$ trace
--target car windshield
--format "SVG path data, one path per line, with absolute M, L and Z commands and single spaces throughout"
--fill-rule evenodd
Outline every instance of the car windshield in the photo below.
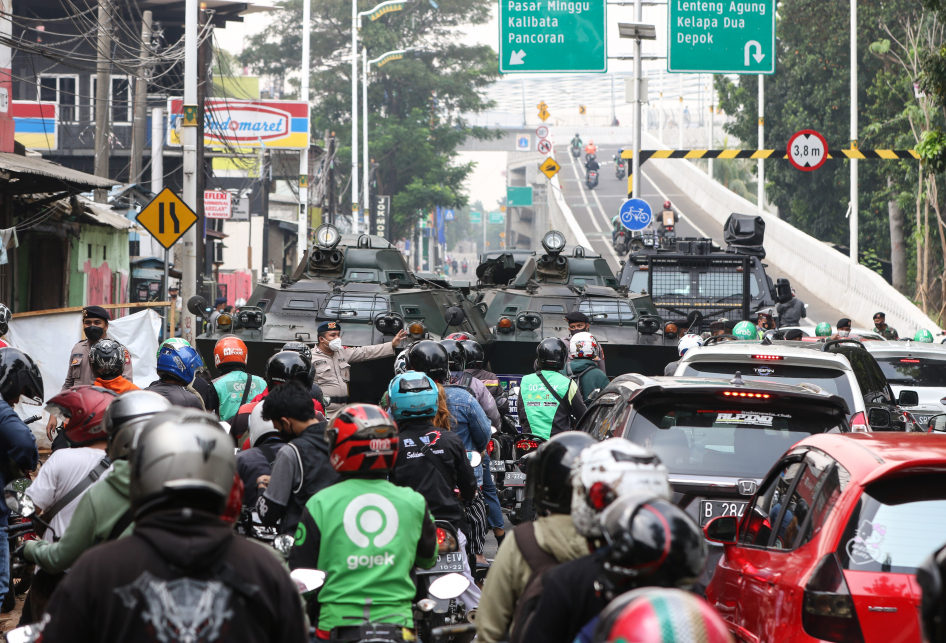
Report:
M 715 299 L 741 297 L 743 292 L 743 273 L 712 271 L 700 271 L 699 276 L 699 296 Z M 758 284 L 754 276 L 750 275 L 749 279 L 750 289 L 750 295 L 754 298 L 759 296 Z
M 383 298 L 375 297 L 364 297 L 337 295 L 328 299 L 319 314 L 319 318 L 336 319 L 357 319 L 372 320 L 376 315 L 388 311 L 390 306 Z
M 713 399 L 709 403 L 686 405 L 677 403 L 646 406 L 636 414 L 623 437 L 654 450 L 672 474 L 728 476 L 762 478 L 781 455 L 796 443 L 812 434 L 842 431 L 838 419 L 828 414 L 783 404 L 756 404 L 748 405 L 730 404 Z
M 712 362 L 695 361 L 686 363 L 685 376 L 711 377 L 716 378 L 732 378 L 738 370 L 744 380 L 796 385 L 806 383 L 816 385 L 828 392 L 842 397 L 847 402 L 850 413 L 854 412 L 854 396 L 846 372 L 835 369 L 795 365 L 783 365 L 776 362 L 760 364 L 732 362 Z
M 874 483 L 865 490 L 841 537 L 837 550 L 843 568 L 850 571 L 887 572 L 914 574 L 922 561 L 941 546 L 946 528 L 946 473 L 925 473 L 899 477 Z
M 594 324 L 615 324 L 632 321 L 637 318 L 635 312 L 626 301 L 593 298 L 582 300 L 579 305 L 579 311 L 588 315 L 600 315 L 592 319 Z
M 946 360 L 914 357 L 875 357 L 890 385 L 914 386 L 921 387 L 946 387 Z

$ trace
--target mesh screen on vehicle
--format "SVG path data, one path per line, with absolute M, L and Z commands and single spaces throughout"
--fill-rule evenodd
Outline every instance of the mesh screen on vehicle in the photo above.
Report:
M 750 290 L 750 265 L 747 257 L 701 258 L 687 257 L 651 257 L 648 266 L 648 291 L 664 319 L 684 319 L 691 311 L 698 310 L 703 314 L 704 324 L 716 318 L 743 319 L 748 317 Z

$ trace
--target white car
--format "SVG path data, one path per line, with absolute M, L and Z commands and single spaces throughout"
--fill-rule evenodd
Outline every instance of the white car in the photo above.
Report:
M 898 406 L 898 401 L 872 356 L 865 350 L 865 346 L 876 342 L 859 342 L 854 339 L 830 342 L 776 342 L 769 344 L 753 341 L 720 341 L 688 350 L 680 360 L 674 375 L 678 377 L 701 377 L 734 378 L 737 371 L 743 380 L 814 386 L 845 399 L 851 413 L 849 421 L 852 431 L 889 430 L 909 431 L 920 430 Z M 904 401 L 908 402 L 915 394 L 905 390 Z
M 920 424 L 925 426 L 932 415 L 946 412 L 946 346 L 939 344 L 914 342 L 910 340 L 867 342 L 863 346 L 875 359 L 881 368 L 895 394 L 906 388 L 918 392 L 919 405 L 915 407 L 906 407 L 917 419 Z

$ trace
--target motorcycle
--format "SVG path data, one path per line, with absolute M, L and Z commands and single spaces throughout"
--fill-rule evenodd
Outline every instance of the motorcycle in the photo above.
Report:
M 534 521 L 536 517 L 535 509 L 532 500 L 526 498 L 526 484 L 527 480 L 526 463 L 527 456 L 534 452 L 546 439 L 532 433 L 522 433 L 514 445 L 514 469 L 506 472 L 504 483 L 504 495 L 506 500 L 511 503 L 511 508 L 508 514 L 511 523 L 515 525 L 529 521 Z
M 579 158 L 581 153 L 581 149 L 580 146 L 572 146 L 571 149 L 571 154 L 573 158 L 577 159 Z
M 627 169 L 626 160 L 618 156 L 615 156 L 615 170 L 616 178 L 620 180 L 625 178 Z
M 615 237 L 614 244 L 615 253 L 619 256 L 624 256 L 627 252 L 627 248 L 628 242 L 626 233 L 624 229 L 618 231 Z
M 461 265 L 461 269 L 463 274 L 466 274 L 468 270 L 468 263 L 464 260 Z
M 586 177 L 586 184 L 588 189 L 592 190 L 596 188 L 598 184 L 598 171 L 594 170 L 588 170 Z
M 585 166 L 587 170 L 591 164 L 591 162 L 596 160 L 596 155 L 594 154 L 588 154 L 585 158 Z
M 661 216 L 661 224 L 659 230 L 659 234 L 661 238 L 661 245 L 666 248 L 672 248 L 675 244 L 675 225 L 677 218 L 676 214 L 671 210 L 663 210 Z

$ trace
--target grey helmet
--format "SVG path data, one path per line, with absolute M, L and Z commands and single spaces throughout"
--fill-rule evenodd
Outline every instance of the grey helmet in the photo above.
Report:
M 147 506 L 174 496 L 179 499 L 192 500 L 201 507 L 207 495 L 219 501 L 219 506 L 209 511 L 222 512 L 231 491 L 236 471 L 236 462 L 232 440 L 212 414 L 202 411 L 181 408 L 159 413 L 150 419 L 135 441 L 130 462 L 130 502 L 137 513 Z
M 262 415 L 263 403 L 257 403 L 250 414 L 249 423 L 249 434 L 250 448 L 255 447 L 259 439 L 265 435 L 277 432 L 271 420 L 263 420 Z
M 9 328 L 9 322 L 12 317 L 12 313 L 4 304 L 0 303 L 0 336 L 8 334 Z
M 153 415 L 174 408 L 165 397 L 151 391 L 135 390 L 120 395 L 110 403 L 104 415 L 103 422 L 108 442 L 107 456 L 113 461 L 127 458 L 136 434 Z

